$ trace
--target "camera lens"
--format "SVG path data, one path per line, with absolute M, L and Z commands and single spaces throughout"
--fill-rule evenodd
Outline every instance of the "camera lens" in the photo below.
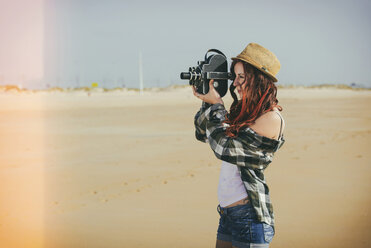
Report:
M 180 78 L 182 79 L 189 80 L 191 77 L 191 73 L 187 72 L 183 72 L 180 74 Z

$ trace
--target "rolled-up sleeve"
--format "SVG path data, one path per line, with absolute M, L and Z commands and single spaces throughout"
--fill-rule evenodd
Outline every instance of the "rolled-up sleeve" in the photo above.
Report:
M 205 110 L 203 114 L 206 121 L 206 137 L 211 148 L 218 159 L 234 164 L 238 166 L 246 167 L 250 169 L 264 169 L 269 163 L 269 161 L 265 161 L 267 157 L 258 148 L 259 145 L 257 141 L 247 135 L 243 132 L 239 132 L 236 137 L 230 137 L 226 135 L 227 124 L 223 124 L 224 119 L 225 120 L 228 113 L 222 104 L 218 103 Z
M 201 107 L 199 111 L 196 114 L 194 118 L 195 131 L 195 135 L 196 139 L 200 141 L 205 143 L 207 142 L 206 131 L 206 121 L 207 123 L 206 114 L 206 110 L 212 106 L 203 102 Z

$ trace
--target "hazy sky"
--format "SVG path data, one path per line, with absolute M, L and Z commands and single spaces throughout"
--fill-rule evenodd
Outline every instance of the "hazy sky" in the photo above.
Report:
M 42 0 L 26 1 L 22 1 L 16 0 L 12 1 L 6 0 L 0 0 L 0 84 L 5 84 L 9 83 L 13 84 L 30 80 L 41 80 L 43 76 L 43 7 Z
M 83 86 L 95 81 L 106 87 L 124 84 L 128 87 L 138 87 L 138 54 L 141 50 L 143 55 L 144 80 L 145 86 L 166 86 L 171 83 L 183 83 L 179 78 L 179 72 L 187 70 L 189 66 L 195 66 L 209 48 L 216 48 L 224 52 L 229 58 L 240 53 L 249 42 L 259 43 L 276 54 L 281 63 L 281 69 L 277 76 L 281 84 L 359 83 L 371 87 L 371 81 L 367 74 L 371 67 L 371 16 L 371 1 L 300 1 L 216 1 L 184 1 L 54 0 L 18 0 L 10 1 L 0 0 L 0 30 L 2 35 L 11 33 L 10 38 L 0 40 L 0 84 L 23 75 L 24 85 L 44 87 L 46 83 L 62 86 Z M 32 67 L 37 73 L 30 71 Z M 29 40 L 28 45 L 23 42 Z

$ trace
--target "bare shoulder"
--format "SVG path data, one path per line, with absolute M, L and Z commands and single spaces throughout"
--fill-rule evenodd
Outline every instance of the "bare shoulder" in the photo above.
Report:
M 269 111 L 258 118 L 253 125 L 250 126 L 254 131 L 263 136 L 265 136 L 272 139 L 278 139 L 281 125 L 281 118 L 277 112 L 278 111 Z M 284 128 L 284 123 L 282 123 L 282 133 Z

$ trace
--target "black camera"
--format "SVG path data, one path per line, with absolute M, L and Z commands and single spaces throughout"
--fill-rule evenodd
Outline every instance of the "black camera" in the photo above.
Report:
M 189 84 L 195 86 L 197 92 L 201 94 L 207 94 L 209 90 L 209 80 L 214 79 L 213 86 L 222 98 L 225 95 L 228 89 L 228 80 L 232 78 L 232 74 L 228 72 L 228 65 L 226 56 L 223 53 L 216 49 L 209 49 L 205 55 L 204 61 L 198 61 L 197 67 L 190 67 L 188 72 L 183 72 L 180 74 L 180 78 L 185 80 L 189 80 Z M 208 56 L 208 55 L 211 52 L 215 53 Z

